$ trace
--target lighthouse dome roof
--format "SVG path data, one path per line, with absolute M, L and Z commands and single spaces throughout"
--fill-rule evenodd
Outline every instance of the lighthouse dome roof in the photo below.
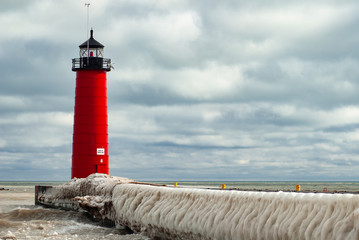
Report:
M 93 31 L 91 28 L 90 34 L 90 38 L 79 46 L 81 48 L 87 48 L 87 46 L 90 48 L 104 48 L 104 45 L 103 45 L 97 41 L 93 38 Z

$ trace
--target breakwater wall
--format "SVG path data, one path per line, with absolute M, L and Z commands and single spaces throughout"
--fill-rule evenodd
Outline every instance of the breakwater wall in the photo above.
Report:
M 352 194 L 331 194 L 315 193 L 228 191 L 167 187 L 146 185 L 137 183 L 131 180 L 114 178 L 106 175 L 97 174 L 90 176 L 86 179 L 75 179 L 62 186 L 51 188 L 48 193 L 39 194 L 40 203 L 56 207 L 65 207 L 88 212 L 98 219 L 112 222 L 119 226 L 125 226 L 135 231 L 145 232 L 148 236 L 163 239 L 359 239 L 359 196 Z

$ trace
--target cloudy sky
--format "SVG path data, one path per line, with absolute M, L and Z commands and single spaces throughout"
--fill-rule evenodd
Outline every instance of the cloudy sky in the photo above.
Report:
M 279 180 L 338 180 L 359 181 L 359 1 L 347 1 L 275 1 L 155 0 L 123 0 L 119 1 L 101 0 L 62 0 L 0 0 L 0 180 L 69 180 L 71 171 L 73 111 L 75 88 L 75 73 L 71 71 L 71 59 L 79 56 L 78 46 L 87 39 L 85 2 L 90 2 L 90 25 L 94 30 L 94 37 L 105 46 L 105 57 L 111 58 L 115 69 L 107 74 L 108 81 L 110 174 L 141 180 Z

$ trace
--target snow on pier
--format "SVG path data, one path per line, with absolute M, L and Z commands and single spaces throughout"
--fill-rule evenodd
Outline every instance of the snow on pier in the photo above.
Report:
M 118 178 L 100 174 L 94 174 L 85 179 L 75 179 L 66 184 L 54 188 L 39 195 L 39 201 L 44 204 L 59 207 L 63 206 L 77 210 L 86 210 L 98 219 L 109 220 L 120 226 L 126 226 L 135 231 L 141 231 L 152 237 L 157 237 L 165 239 L 359 239 L 359 195 L 349 194 L 331 194 L 317 193 L 228 191 L 169 187 L 140 184 L 130 179 Z

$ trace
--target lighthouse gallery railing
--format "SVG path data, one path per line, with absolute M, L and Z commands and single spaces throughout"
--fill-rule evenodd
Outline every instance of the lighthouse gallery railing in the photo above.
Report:
M 91 57 L 87 58 L 88 57 L 84 57 L 82 58 L 76 58 L 72 59 L 72 71 L 78 71 L 76 70 L 86 69 L 101 70 L 110 71 L 111 69 L 111 59 L 95 57 Z

